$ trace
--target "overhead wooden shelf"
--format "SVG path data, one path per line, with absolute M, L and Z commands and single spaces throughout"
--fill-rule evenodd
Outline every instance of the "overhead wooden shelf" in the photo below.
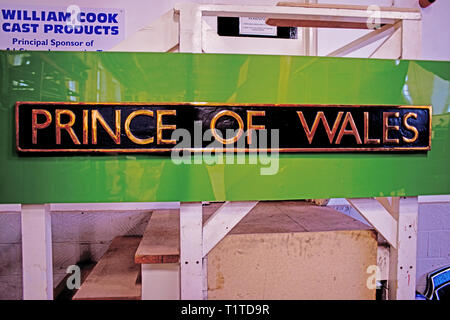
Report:
M 347 21 L 332 21 L 310 20 L 305 20 L 283 19 L 267 19 L 265 23 L 272 26 L 283 27 L 302 27 L 325 28 L 336 28 L 359 29 L 368 29 L 367 22 Z M 381 24 L 381 26 L 385 26 L 386 24 Z
M 369 29 L 368 22 L 374 10 L 369 10 L 369 6 L 351 5 L 319 4 L 307 4 L 291 2 L 279 2 L 276 6 L 281 7 L 304 8 L 310 11 L 302 17 L 293 19 L 275 18 L 269 18 L 265 20 L 268 25 L 280 27 L 304 27 L 329 28 Z M 392 24 L 404 19 L 420 19 L 421 14 L 419 9 L 409 8 L 379 7 L 380 12 L 377 16 L 380 20 L 380 26 Z M 311 15 L 314 8 L 319 14 L 320 12 L 324 15 L 316 16 Z
M 327 4 L 323 3 L 319 4 L 315 4 L 309 3 L 309 4 L 293 2 L 278 2 L 276 6 L 286 6 L 297 7 L 316 8 L 337 9 L 358 10 L 362 10 L 366 11 L 369 7 L 366 5 L 355 5 L 333 4 Z M 420 9 L 416 8 L 409 8 L 387 7 L 379 7 L 380 11 L 397 12 L 403 12 L 420 13 Z

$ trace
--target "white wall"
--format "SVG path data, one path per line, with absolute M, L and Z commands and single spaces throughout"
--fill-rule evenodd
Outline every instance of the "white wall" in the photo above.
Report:
M 450 20 L 449 16 L 450 12 L 450 0 L 437 0 L 434 4 L 422 10 L 423 31 L 422 32 L 422 55 L 423 59 L 436 60 L 450 60 Z
M 89 0 L 40 0 L 39 4 L 45 6 L 68 6 L 74 4 L 84 7 L 124 8 L 126 12 L 126 36 L 130 35 L 149 24 L 174 6 L 179 0 L 135 0 L 131 1 L 123 0 L 99 0 L 95 1 Z M 443 60 L 450 60 L 450 36 L 448 31 L 450 27 L 450 20 L 448 16 L 450 9 L 450 0 L 438 0 L 428 8 L 422 9 L 423 19 L 423 32 L 422 59 Z M 359 30 L 341 30 L 319 29 L 319 55 L 324 55 L 368 32 Z M 319 3 L 351 4 L 408 7 L 417 7 L 418 0 L 318 0 Z M 228 4 L 271 5 L 275 5 L 279 0 L 209 0 L 192 0 L 191 2 L 207 3 Z M 354 57 L 365 57 L 383 40 L 379 41 L 350 55 Z M 0 0 L 0 4 L 18 4 L 36 5 L 36 0 Z

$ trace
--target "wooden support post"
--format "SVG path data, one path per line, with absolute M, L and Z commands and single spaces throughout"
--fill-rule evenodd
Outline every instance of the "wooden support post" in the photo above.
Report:
M 202 202 L 196 202 L 194 203 L 181 203 L 180 206 L 180 288 L 180 297 L 184 300 L 199 300 L 203 299 L 203 265 L 202 261 L 203 253 L 202 216 Z
M 400 23 L 402 23 L 402 59 L 420 59 L 421 55 L 422 41 L 421 20 L 404 20 Z
M 22 254 L 23 276 L 23 300 L 53 300 L 53 281 L 52 258 L 51 216 L 49 209 L 49 205 L 22 205 L 21 217 L 22 239 Z
M 299 32 L 302 32 L 303 40 L 303 50 L 305 55 L 308 56 L 317 56 L 318 52 L 318 32 L 317 28 L 313 27 L 309 28 L 301 28 Z M 317 4 L 317 0 L 303 0 L 302 2 L 306 4 Z
M 179 13 L 179 51 L 181 52 L 202 53 L 202 12 L 199 7 L 196 3 L 187 3 L 177 3 L 175 6 L 175 11 Z
M 399 199 L 397 222 L 398 220 L 397 243 L 397 249 L 391 246 L 389 262 L 390 266 L 388 286 L 389 295 L 389 299 L 404 300 L 414 300 L 416 287 L 416 265 L 417 243 L 418 202 L 416 197 L 409 197 Z
M 202 203 L 181 203 L 180 208 L 180 296 L 181 300 L 198 300 L 207 298 L 207 265 L 206 261 L 208 252 L 229 233 L 236 224 L 256 206 L 257 202 L 227 202 L 220 207 L 206 222 L 204 228 L 202 221 Z M 143 273 L 143 278 L 148 275 Z M 143 293 L 143 297 L 149 297 Z
M 389 272 L 388 283 L 389 299 L 410 300 L 415 300 L 416 275 L 417 233 L 418 209 L 418 202 L 417 197 L 411 197 L 405 198 L 393 197 L 390 199 L 386 198 L 366 199 L 347 199 L 354 208 L 363 215 L 366 220 L 380 232 L 390 244 L 389 253 Z

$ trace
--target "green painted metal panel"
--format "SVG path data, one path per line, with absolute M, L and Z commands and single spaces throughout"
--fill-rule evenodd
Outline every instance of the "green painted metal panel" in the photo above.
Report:
M 53 52 L 4 52 L 0 53 L 1 94 L 0 115 L 0 203 L 108 202 L 125 201 L 180 201 L 293 199 L 339 197 L 400 196 L 434 194 L 450 194 L 450 62 L 277 56 L 161 53 Z M 427 153 L 358 153 L 280 154 L 278 174 L 261 176 L 260 171 L 265 165 L 246 164 L 188 164 L 175 165 L 168 156 L 146 154 L 95 156 L 80 155 L 68 156 L 19 156 L 15 151 L 13 106 L 16 101 L 140 102 L 211 102 L 252 103 L 433 105 L 432 150 Z

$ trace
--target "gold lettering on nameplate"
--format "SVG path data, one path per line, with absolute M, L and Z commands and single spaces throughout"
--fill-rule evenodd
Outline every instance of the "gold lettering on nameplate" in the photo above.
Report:
M 33 144 L 37 144 L 37 130 L 39 129 L 43 129 L 48 127 L 52 121 L 52 117 L 49 111 L 42 109 L 33 109 L 32 112 L 32 142 Z M 38 123 L 38 122 L 37 118 L 39 114 L 45 116 L 46 120 L 42 123 Z
M 56 109 L 55 114 L 55 126 L 56 144 L 61 144 L 61 129 L 62 129 L 66 130 L 75 144 L 80 144 L 80 142 L 74 131 L 72 127 L 74 125 L 75 121 L 75 115 L 72 111 L 68 110 L 64 110 Z M 69 122 L 62 124 L 61 121 L 61 115 L 66 115 L 70 118 Z
M 369 138 L 369 112 L 364 112 L 364 143 L 367 144 L 380 144 L 380 139 L 373 139 Z
M 103 128 L 109 135 L 116 144 L 120 144 L 121 138 L 120 134 L 121 130 L 121 110 L 115 110 L 115 134 L 112 130 L 98 110 L 92 110 L 92 144 L 97 144 L 98 139 L 97 130 L 97 122 L 100 123 Z
M 417 119 L 417 113 L 409 112 L 403 117 L 403 124 L 406 129 L 413 132 L 414 134 L 415 135 L 411 138 L 408 138 L 404 136 L 402 136 L 403 141 L 408 143 L 412 143 L 416 141 L 419 135 L 419 133 L 416 127 L 413 126 L 408 124 L 408 119 L 412 117 L 412 118 Z
M 431 149 L 432 106 L 347 105 L 239 104 L 205 103 L 86 103 L 38 102 L 17 102 L 15 112 L 16 134 L 16 147 L 19 152 L 85 152 L 144 153 L 180 151 L 198 152 L 219 150 L 217 143 L 229 151 L 238 152 L 272 151 L 283 152 L 320 152 L 427 151 Z
M 210 125 L 210 127 L 212 134 L 216 140 L 223 144 L 229 144 L 234 143 L 243 135 L 244 131 L 244 124 L 242 118 L 236 113 L 232 111 L 228 110 L 223 110 L 216 114 L 212 119 Z M 217 133 L 216 124 L 219 119 L 224 116 L 229 116 L 233 118 L 237 121 L 238 125 L 238 131 L 234 137 L 229 138 L 225 139 L 222 137 Z
M 330 129 L 328 122 L 325 115 L 323 111 L 318 111 L 316 115 L 315 119 L 311 128 L 311 130 L 309 129 L 305 118 L 302 111 L 296 111 L 301 121 L 302 126 L 305 132 L 310 145 L 312 142 L 320 121 L 322 121 L 323 124 L 330 143 L 332 143 L 342 117 L 343 112 L 339 112 L 333 125 L 333 129 Z
M 125 124 L 125 132 L 128 138 L 135 143 L 141 145 L 153 143 L 154 139 L 155 138 L 151 137 L 144 139 L 138 138 L 131 132 L 130 127 L 131 121 L 137 116 L 144 116 L 153 117 L 153 111 L 147 110 L 136 110 L 131 113 L 126 119 Z
M 346 135 L 352 135 L 355 137 L 357 145 L 358 144 L 362 144 L 361 137 L 360 139 L 359 133 L 352 115 L 351 112 L 347 112 L 343 121 L 340 131 L 336 140 L 336 144 L 340 144 L 343 136 Z M 348 125 L 349 123 L 351 127 L 351 131 L 346 129 Z
M 158 110 L 157 113 L 157 144 L 176 144 L 176 141 L 171 139 L 163 139 L 163 130 L 174 130 L 176 129 L 176 125 L 171 125 L 163 124 L 163 119 L 161 118 L 165 115 L 171 115 L 175 116 L 176 114 L 176 110 Z
M 265 111 L 247 111 L 247 142 L 250 146 L 252 143 L 252 134 L 254 130 L 264 130 L 266 126 L 262 125 L 254 125 L 253 122 L 253 116 L 257 116 L 261 117 L 265 116 Z
M 399 131 L 399 126 L 395 125 L 389 125 L 389 119 L 392 118 L 399 118 L 399 113 L 397 112 L 383 112 L 383 143 L 391 143 L 396 144 L 400 143 L 398 138 L 391 139 L 393 138 L 389 138 L 389 131 L 392 130 Z

